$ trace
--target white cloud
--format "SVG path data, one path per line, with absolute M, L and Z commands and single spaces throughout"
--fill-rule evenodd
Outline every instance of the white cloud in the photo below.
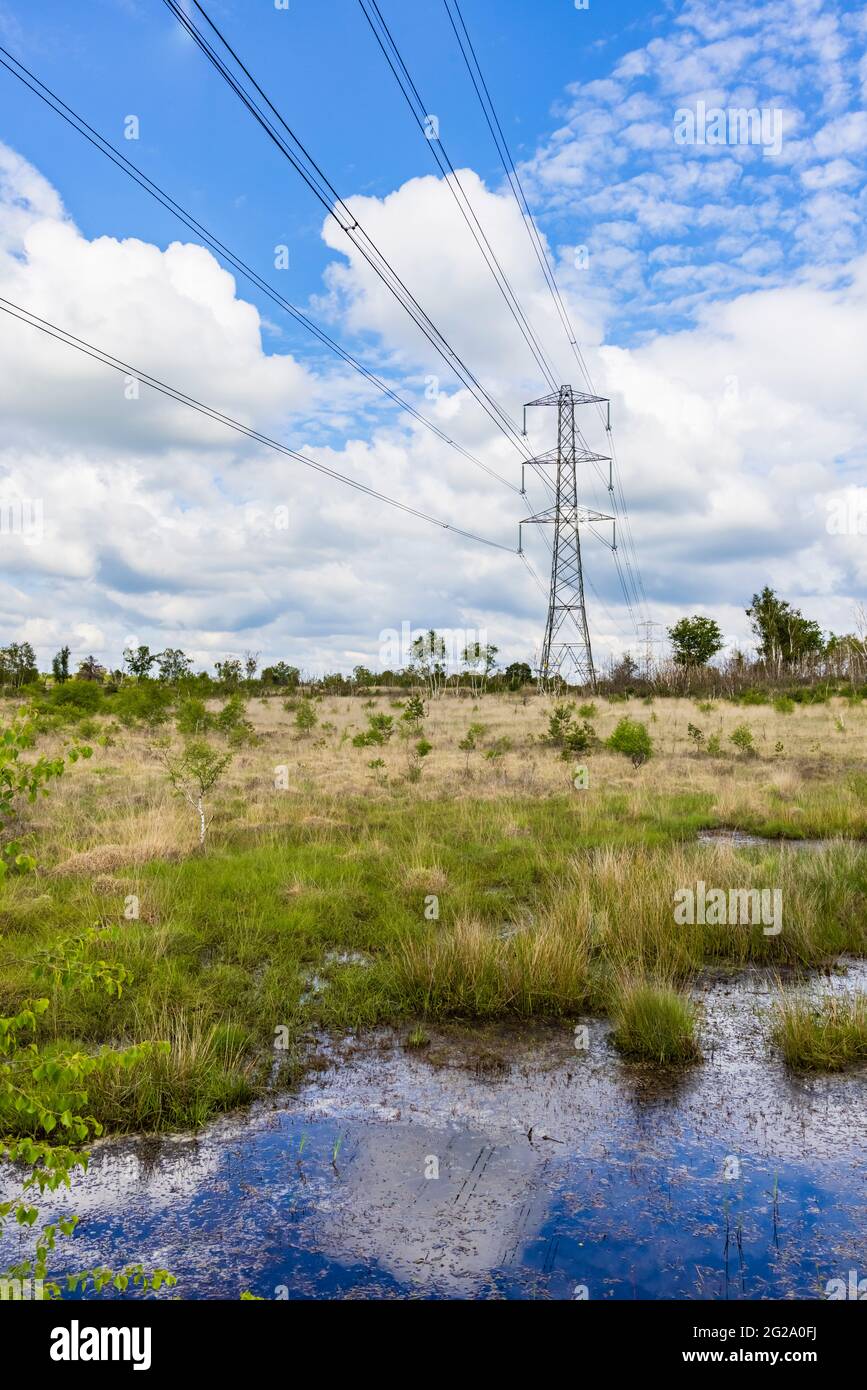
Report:
M 858 254 L 858 122 L 830 99 L 792 157 L 797 203 L 767 160 L 758 186 L 749 163 L 733 156 L 655 164 L 674 96 L 692 85 L 759 89 L 768 33 L 784 55 L 787 26 L 804 37 L 822 1 L 787 6 L 685 7 L 682 29 L 620 60 L 613 79 L 573 88 L 571 117 L 529 166 L 534 190 L 561 213 L 562 236 L 552 252 L 596 386 L 612 396 L 619 457 L 653 616 L 671 622 L 685 609 L 714 612 L 734 638 L 747 636 L 744 610 L 754 590 L 771 581 L 826 623 L 842 629 L 866 578 L 863 538 L 828 533 L 828 501 L 863 471 L 867 405 L 863 389 L 867 335 L 867 259 Z M 377 661 L 380 630 L 401 624 L 486 627 L 506 658 L 526 658 L 539 639 L 545 603 L 516 557 L 451 537 L 351 491 L 148 392 L 127 400 L 121 377 L 0 315 L 0 501 L 27 498 L 41 502 L 44 536 L 0 535 L 8 581 L 0 587 L 3 635 L 33 640 L 45 665 L 62 641 L 116 663 L 130 632 L 155 647 L 182 645 L 199 665 L 248 648 L 318 669 Z M 513 546 L 526 504 L 418 426 L 388 413 L 343 369 L 313 371 L 291 354 L 263 350 L 261 317 L 206 249 L 81 235 L 46 179 L 13 152 L 0 147 L 0 294 L 361 481 L 465 528 Z M 436 178 L 416 178 L 382 198 L 356 197 L 349 204 L 431 316 L 513 417 L 541 387 L 529 354 L 446 188 Z M 451 435 L 516 484 L 520 460 L 464 390 L 457 390 L 437 357 L 331 221 L 322 234 L 332 252 L 318 309 L 333 316 L 339 337 L 373 338 L 405 391 Z M 566 381 L 576 373 L 513 201 L 464 169 L 458 174 L 524 307 Z M 630 638 L 610 556 L 592 539 L 586 548 L 593 628 L 621 648 Z M 841 34 L 829 27 L 810 39 L 817 67 L 840 86 Z M 627 315 L 649 307 L 640 332 L 617 346 L 605 339 L 621 294 Z M 591 504 L 607 510 L 605 488 L 590 474 L 581 480 Z M 554 440 L 551 415 L 531 423 L 540 450 Z M 424 400 L 425 377 L 442 376 L 439 398 Z M 789 246 L 803 248 L 802 274 L 791 276 Z M 574 246 L 589 245 L 590 269 L 577 268 Z M 628 162 L 635 152 L 652 162 L 636 171 Z M 545 551 L 532 549 L 533 562 L 544 575 Z

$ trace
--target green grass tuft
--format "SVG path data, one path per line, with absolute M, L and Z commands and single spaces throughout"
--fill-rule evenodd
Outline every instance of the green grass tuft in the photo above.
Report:
M 774 1040 L 779 1047 L 787 1064 L 796 1071 L 839 1071 L 867 1060 L 867 995 L 857 995 L 850 998 L 830 997 L 817 1005 L 802 999 L 784 1000 L 777 1006 Z
M 638 980 L 625 983 L 618 990 L 614 1006 L 614 1027 L 613 1042 L 626 1057 L 662 1064 L 682 1064 L 698 1060 L 701 1054 L 696 1036 L 697 1016 L 695 1007 L 687 997 L 669 985 Z

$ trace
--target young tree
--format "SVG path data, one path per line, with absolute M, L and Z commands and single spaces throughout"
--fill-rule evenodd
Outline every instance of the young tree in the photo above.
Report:
M 530 665 L 524 662 L 514 662 L 505 668 L 504 676 L 511 691 L 519 691 L 525 686 L 530 684 L 532 680 L 532 673 Z
M 859 680 L 862 672 L 865 668 L 865 657 L 867 657 L 867 643 L 855 633 L 840 635 L 830 633 L 824 651 L 825 669 L 835 676 L 850 679 L 853 683 Z
M 147 679 L 152 668 L 158 659 L 157 654 L 151 652 L 147 645 L 140 645 L 136 648 L 125 648 L 123 654 L 124 663 L 130 675 L 140 679 Z
M 177 684 L 192 674 L 192 666 L 190 660 L 181 649 L 167 648 L 157 656 L 158 666 L 158 676 L 159 680 L 168 684 Z
M 70 648 L 64 645 L 57 653 L 52 660 L 52 671 L 56 683 L 61 684 L 65 683 L 69 678 L 69 668 Z
M 691 617 L 684 617 L 668 629 L 668 637 L 672 644 L 675 663 L 679 666 L 694 669 L 706 666 L 713 656 L 723 649 L 724 643 L 723 635 L 718 623 L 709 617 L 695 614 Z
M 431 698 L 437 697 L 444 684 L 446 675 L 445 659 L 446 655 L 445 641 L 433 628 L 413 640 L 411 649 L 410 672 L 425 685 Z
M 2 650 L 2 663 L 4 671 L 4 679 L 8 680 L 17 690 L 24 684 L 37 679 L 39 674 L 34 651 L 30 643 L 19 643 L 13 642 Z
M 104 680 L 106 673 L 106 668 L 98 662 L 93 654 L 89 655 L 80 662 L 77 671 L 77 675 L 79 679 L 100 683 Z
M 264 683 L 295 690 L 299 684 L 300 674 L 299 669 L 289 665 L 281 660 L 274 665 L 266 668 L 262 671 L 262 679 Z
M 199 846 L 203 849 L 210 820 L 206 817 L 205 798 L 217 783 L 232 759 L 232 754 L 220 754 L 205 740 L 189 740 L 180 753 L 163 744 L 160 750 L 160 756 L 175 793 L 183 797 L 196 812 L 199 823 Z
M 47 784 L 62 775 L 66 765 L 91 756 L 90 747 L 73 745 L 62 755 L 49 758 L 42 756 L 30 763 L 21 756 L 35 744 L 38 730 L 38 714 L 32 709 L 19 711 L 0 734 L 0 880 L 9 869 L 29 869 L 35 866 L 29 855 L 23 853 L 18 842 L 11 837 L 12 827 L 18 820 L 21 808 L 25 802 L 35 802 L 40 795 L 47 795 Z
M 423 700 L 418 695 L 411 695 L 407 701 L 401 716 L 401 723 L 410 730 L 412 734 L 419 735 L 423 732 L 423 722 L 426 716 L 426 712 Z
M 631 653 L 627 651 L 616 665 L 612 666 L 611 677 L 612 683 L 619 689 L 630 686 L 635 681 L 639 674 L 639 668 L 637 662 L 632 658 Z
M 377 678 L 369 669 L 362 665 L 357 665 L 353 670 L 352 678 L 355 685 L 360 692 L 376 684 Z
M 97 1053 L 64 1047 L 51 1037 L 45 1046 L 38 1037 L 39 1018 L 49 1011 L 50 998 L 23 999 L 14 1015 L 0 1018 L 0 1157 L 14 1179 L 20 1172 L 21 1190 L 0 1204 L 0 1241 L 8 1219 L 18 1228 L 36 1228 L 32 1254 L 9 1267 L 0 1262 L 0 1278 L 28 1298 L 60 1298 L 60 1285 L 52 1279 L 48 1262 L 60 1239 L 73 1236 L 79 1218 L 69 1215 L 37 1227 L 39 1208 L 33 1204 L 34 1194 L 68 1187 L 75 1169 L 86 1168 L 89 1156 L 84 1146 L 90 1136 L 101 1134 L 101 1125 L 87 1113 L 87 1078 L 95 1074 L 133 1067 L 155 1049 L 167 1053 L 170 1045 L 142 1043 L 121 1051 L 106 1048 Z M 34 861 L 20 852 L 7 833 L 19 800 L 48 794 L 46 783 L 62 774 L 66 764 L 91 753 L 87 748 L 73 748 L 58 758 L 25 762 L 21 757 L 36 741 L 36 715 L 24 710 L 0 734 L 0 875 L 10 866 L 23 871 L 35 867 Z M 130 976 L 125 966 L 91 958 L 93 931 L 37 953 L 35 974 L 39 981 L 48 980 L 53 987 L 80 992 L 96 988 L 118 998 Z M 66 1277 L 67 1290 L 74 1291 L 90 1284 L 98 1293 L 110 1283 L 120 1292 L 132 1286 L 144 1291 L 177 1282 L 165 1269 L 146 1274 L 142 1266 L 129 1266 L 122 1270 L 90 1269 Z
M 295 715 L 295 724 L 302 736 L 309 736 L 312 730 L 318 723 L 318 717 L 315 706 L 312 701 L 305 699 L 300 702 Z
M 228 687 L 233 688 L 240 683 L 242 676 L 242 665 L 240 660 L 236 658 L 228 658 L 223 662 L 214 663 L 218 680 Z
M 783 666 L 798 666 L 809 656 L 821 654 L 824 646 L 821 628 L 817 622 L 805 618 L 800 610 L 792 608 L 788 601 L 780 599 L 768 585 L 760 593 L 753 596 L 752 603 L 746 612 L 757 640 L 759 657 L 778 674 Z
M 259 662 L 260 652 L 247 651 L 245 654 L 244 665 L 245 676 L 248 681 L 252 681 L 255 677 Z
M 496 658 L 499 649 L 495 646 L 474 641 L 464 648 L 461 659 L 464 666 L 470 675 L 471 687 L 474 695 L 483 694 L 486 688 L 488 679 L 496 664 Z
M 487 726 L 480 723 L 471 723 L 464 737 L 458 743 L 458 748 L 466 754 L 465 771 L 466 778 L 470 778 L 470 761 L 471 755 L 479 750 L 481 740 L 487 732 Z

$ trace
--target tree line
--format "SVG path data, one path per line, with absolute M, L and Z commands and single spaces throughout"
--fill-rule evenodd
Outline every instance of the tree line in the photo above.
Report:
M 513 662 L 499 670 L 497 646 L 479 642 L 468 643 L 460 653 L 458 670 L 450 670 L 444 637 L 433 628 L 413 639 L 405 667 L 376 671 L 358 664 L 350 674 L 335 672 L 316 677 L 303 674 L 301 668 L 281 660 L 260 669 L 258 651 L 216 662 L 214 676 L 204 669 L 195 673 L 191 659 L 178 647 L 155 652 L 144 644 L 124 649 L 122 666 L 112 671 L 89 653 L 71 671 L 71 648 L 64 644 L 53 658 L 50 677 L 40 674 L 32 644 L 14 641 L 0 650 L 0 685 L 9 692 L 44 691 L 48 683 L 61 687 L 71 681 L 91 683 L 112 694 L 128 683 L 150 681 L 199 693 L 290 693 L 300 688 L 332 694 L 364 693 L 374 688 L 423 688 L 433 698 L 448 690 L 477 696 L 489 691 L 516 691 L 538 685 L 538 675 L 527 662 Z M 725 643 L 719 622 L 705 615 L 684 616 L 667 629 L 672 657 L 643 672 L 629 651 L 600 676 L 600 688 L 650 690 L 671 693 L 700 686 L 742 688 L 752 684 L 779 684 L 793 681 L 844 680 L 856 685 L 867 682 L 867 610 L 858 609 L 856 633 L 823 635 L 820 625 L 765 585 L 746 609 L 755 641 L 754 657 L 736 649 L 720 662 Z

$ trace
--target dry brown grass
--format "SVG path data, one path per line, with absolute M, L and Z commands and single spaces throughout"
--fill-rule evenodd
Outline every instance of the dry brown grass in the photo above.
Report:
M 418 784 L 407 784 L 405 751 L 397 737 L 382 748 L 355 749 L 350 742 L 372 712 L 401 716 L 388 698 L 378 698 L 370 710 L 357 698 L 329 699 L 318 704 L 319 719 L 335 728 L 300 738 L 280 699 L 252 700 L 247 711 L 261 742 L 237 752 L 213 800 L 215 839 L 229 829 L 278 836 L 289 825 L 313 835 L 339 835 L 349 829 L 345 806 L 353 796 L 388 803 L 398 790 L 410 800 L 442 798 L 502 803 L 573 792 L 574 766 L 583 761 L 590 769 L 590 788 L 583 796 L 581 815 L 592 822 L 595 793 L 624 793 L 634 814 L 649 813 L 660 797 L 706 794 L 721 823 L 742 824 L 772 816 L 783 830 L 798 835 L 805 824 L 804 801 L 832 808 L 832 834 L 864 821 L 863 794 L 846 782 L 847 773 L 867 769 L 867 705 L 850 710 L 841 699 L 781 715 L 768 706 L 743 708 L 721 703 L 705 714 L 689 699 L 597 704 L 596 733 L 604 741 L 625 713 L 648 724 L 656 748 L 652 761 L 636 771 L 627 759 L 603 749 L 565 763 L 543 742 L 552 701 L 542 697 L 489 697 L 476 701 L 446 695 L 430 703 L 424 732 L 433 746 Z M 172 796 L 156 760 L 152 738 L 145 730 L 121 730 L 113 747 L 95 747 L 92 759 L 70 771 L 53 789 L 51 798 L 27 812 L 44 846 L 43 859 L 69 873 L 107 873 L 122 865 L 194 852 L 197 825 L 186 806 Z M 725 759 L 696 754 L 686 732 L 689 722 L 722 739 Z M 481 754 L 472 755 L 468 777 L 458 743 L 473 722 L 486 725 Z M 759 757 L 745 759 L 728 742 L 732 729 L 745 722 L 752 728 Z M 484 748 L 506 736 L 513 744 L 497 767 L 483 757 Z M 275 767 L 288 766 L 289 790 L 275 791 Z M 516 838 L 527 833 L 517 814 L 512 823 Z M 367 764 L 380 758 L 385 766 L 374 771 Z

